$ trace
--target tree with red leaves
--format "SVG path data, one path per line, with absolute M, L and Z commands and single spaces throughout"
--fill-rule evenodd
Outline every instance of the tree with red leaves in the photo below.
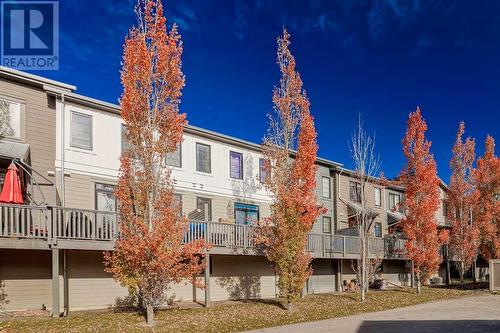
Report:
M 441 259 L 439 253 L 440 240 L 437 229 L 436 213 L 440 205 L 439 188 L 439 181 L 437 174 L 435 160 L 430 152 L 431 142 L 425 139 L 427 125 L 418 106 L 415 112 L 410 113 L 407 123 L 407 128 L 405 136 L 402 141 L 403 147 L 403 152 L 407 162 L 400 178 L 406 189 L 405 200 L 403 204 L 405 211 L 405 217 L 402 221 L 402 228 L 407 238 L 406 247 L 408 257 L 413 262 L 416 278 L 417 292 L 421 293 L 421 282 L 437 271 Z
M 485 144 L 485 152 L 483 156 L 478 158 L 476 168 L 474 171 L 474 178 L 479 200 L 478 208 L 476 214 L 476 224 L 478 225 L 480 236 L 480 253 L 487 259 L 496 258 L 500 257 L 500 158 L 495 155 L 495 143 L 493 137 L 487 136 Z
M 278 39 L 277 61 L 281 72 L 280 85 L 273 90 L 274 115 L 270 115 L 270 127 L 264 141 L 263 150 L 265 158 L 266 178 L 264 184 L 272 197 L 271 216 L 260 223 L 256 230 L 256 242 L 261 245 L 267 258 L 275 264 L 280 295 L 285 299 L 287 308 L 291 310 L 293 301 L 300 297 L 307 279 L 311 273 L 310 265 L 311 257 L 306 251 L 307 237 L 316 219 L 323 211 L 317 204 L 315 193 L 316 180 L 315 180 L 317 152 L 318 148 L 314 121 L 309 109 L 309 101 L 302 87 L 302 81 L 296 69 L 296 62 L 289 49 L 290 36 L 285 29 Z
M 135 291 L 146 314 L 147 324 L 154 324 L 154 309 L 165 302 L 166 292 L 173 283 L 178 283 L 202 272 L 204 265 L 202 251 L 205 245 L 200 241 L 184 244 L 183 239 L 188 227 L 188 220 L 180 215 L 179 206 L 175 203 L 170 169 L 164 164 L 167 153 L 173 152 L 182 140 L 183 128 L 187 123 L 185 114 L 179 114 L 180 98 L 185 79 L 181 69 L 182 41 L 175 24 L 168 33 L 161 0 L 143 0 L 136 8 L 139 25 L 131 29 L 125 41 L 121 77 L 123 92 L 120 100 L 122 117 L 126 128 L 126 139 L 131 147 L 121 155 L 121 172 L 116 193 L 119 202 L 120 232 L 114 251 L 105 254 L 106 269 L 123 285 Z
M 472 217 L 478 202 L 478 193 L 475 189 L 472 172 L 475 159 L 475 140 L 468 137 L 464 142 L 462 138 L 465 130 L 465 125 L 461 121 L 456 137 L 456 141 L 452 150 L 453 154 L 450 164 L 452 172 L 450 180 L 447 202 L 447 217 L 450 222 L 452 227 L 450 233 L 449 243 L 452 259 L 460 275 L 460 280 L 463 284 L 465 274 L 470 268 L 477 255 L 479 237 L 477 224 L 473 222 Z

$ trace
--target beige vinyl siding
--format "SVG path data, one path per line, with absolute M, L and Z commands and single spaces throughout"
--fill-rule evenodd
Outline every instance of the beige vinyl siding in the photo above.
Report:
M 401 286 L 405 285 L 409 285 L 410 282 L 408 269 L 406 267 L 406 261 L 402 260 L 384 260 L 382 264 L 382 272 L 379 274 L 381 278 L 386 280 L 394 284 Z
M 53 98 L 49 97 L 43 90 L 17 82 L 11 82 L 4 79 L 0 79 L 0 96 L 14 99 L 22 103 L 22 111 L 24 115 L 21 118 L 21 137 L 24 142 L 30 145 L 31 166 L 46 178 L 48 171 L 54 171 L 55 161 L 56 119 L 55 103 Z M 51 188 L 43 185 L 42 190 L 48 203 L 52 204 L 53 197 Z M 35 201 L 40 202 L 43 198 L 36 189 L 35 192 Z M 39 183 L 46 183 L 36 174 L 34 179 Z M 55 182 L 54 177 L 48 177 L 51 181 Z
M 70 172 L 65 178 L 65 201 L 66 207 L 84 209 L 96 209 L 95 194 L 95 184 L 98 183 L 116 185 L 116 181 L 105 178 L 96 177 L 77 173 L 75 172 Z
M 312 263 L 313 274 L 309 278 L 307 284 L 307 292 L 311 294 L 320 293 L 326 293 L 335 292 L 336 280 L 335 272 L 334 267 L 337 263 L 332 260 L 319 259 L 315 259 Z
M 98 251 L 67 251 L 69 303 L 71 310 L 108 308 L 115 305 L 118 299 L 124 299 L 128 294 L 127 289 L 119 285 L 113 278 L 111 274 L 104 271 L 103 256 L 102 252 Z
M 0 293 L 4 293 L 6 297 L 4 304 L 0 304 L 0 309 L 11 310 L 40 309 L 44 307 L 50 308 L 52 304 L 51 255 L 50 251 L 10 250 L 0 250 L 0 279 L 4 284 L 4 290 L 0 290 Z
M 318 169 L 316 173 L 316 187 L 315 192 L 318 203 L 324 207 L 326 211 L 323 215 L 319 216 L 313 225 L 311 232 L 314 233 L 323 233 L 323 227 L 322 216 L 327 216 L 331 217 L 332 223 L 332 231 L 333 233 L 334 210 L 333 202 L 334 198 L 334 192 L 333 185 L 335 182 L 333 177 L 330 177 L 330 169 L 321 165 L 318 165 Z M 323 177 L 328 177 L 330 180 L 330 197 L 328 198 L 323 197 L 322 188 L 322 181 Z
M 273 265 L 263 257 L 251 256 L 212 256 L 212 272 L 210 284 L 211 300 L 243 299 L 270 298 L 275 297 L 277 292 L 276 285 L 276 279 L 274 272 Z
M 386 205 L 385 200 L 386 192 L 385 187 L 369 183 L 367 185 L 366 192 L 367 206 L 380 214 L 375 219 L 375 223 L 382 223 L 382 235 L 388 234 L 385 209 Z M 338 177 L 338 187 L 339 197 L 343 200 L 337 200 L 337 216 L 339 229 L 348 227 L 348 221 L 349 211 L 347 206 L 344 202 L 350 201 L 350 181 L 357 181 L 357 179 L 347 174 L 340 174 Z M 381 206 L 375 206 L 375 187 L 381 188 Z

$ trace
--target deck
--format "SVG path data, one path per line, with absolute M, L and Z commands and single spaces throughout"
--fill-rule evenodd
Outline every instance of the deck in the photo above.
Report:
M 0 248 L 21 249 L 59 249 L 98 250 L 102 251 L 113 250 L 115 242 L 119 236 L 119 221 L 116 213 L 91 210 L 46 206 L 45 207 L 0 204 Z M 254 226 L 202 221 L 190 221 L 188 230 L 184 238 L 185 243 L 198 239 L 203 239 L 212 246 L 210 253 L 214 254 L 243 255 L 263 255 L 262 251 L 254 244 Z M 308 237 L 307 251 L 315 258 L 349 258 L 353 259 L 359 257 L 360 241 L 359 237 L 310 233 Z M 369 245 L 369 252 L 371 257 L 378 258 L 404 259 L 404 241 L 382 238 L 371 238 Z

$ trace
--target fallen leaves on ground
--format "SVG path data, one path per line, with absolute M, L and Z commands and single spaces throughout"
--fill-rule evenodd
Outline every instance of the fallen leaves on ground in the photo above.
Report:
M 367 301 L 361 304 L 356 293 L 309 295 L 295 303 L 292 311 L 285 311 L 277 300 L 262 300 L 214 303 L 213 307 L 207 309 L 203 308 L 185 309 L 171 309 L 159 311 L 156 316 L 156 325 L 153 329 L 144 325 L 144 319 L 141 315 L 134 312 L 117 313 L 113 312 L 76 312 L 65 318 L 53 319 L 36 317 L 30 318 L 16 318 L 8 320 L 0 321 L 0 332 L 77 332 L 81 333 L 92 332 L 197 332 L 234 332 L 301 322 L 318 320 L 384 310 L 431 301 L 486 294 L 484 291 L 434 288 L 424 288 L 422 294 L 416 294 L 412 289 L 402 289 L 383 291 L 373 291 L 368 294 Z

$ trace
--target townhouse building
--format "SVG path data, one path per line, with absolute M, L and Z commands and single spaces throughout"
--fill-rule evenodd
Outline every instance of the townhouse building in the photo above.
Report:
M 9 113 L 11 129 L 0 142 L 0 180 L 2 184 L 9 165 L 14 162 L 21 175 L 24 205 L 0 204 L 0 277 L 7 300 L 1 306 L 8 310 L 48 308 L 58 315 L 61 311 L 106 308 L 121 303 L 127 298 L 129 292 L 104 271 L 103 251 L 112 251 L 119 232 L 114 191 L 119 173 L 119 157 L 126 144 L 119 106 L 77 94 L 74 86 L 0 66 L 0 102 Z M 205 290 L 196 289 L 187 281 L 174 286 L 168 293 L 172 300 L 208 303 L 216 300 L 276 297 L 278 293 L 274 268 L 254 245 L 252 237 L 252 223 L 269 215 L 271 198 L 262 185 L 263 159 L 260 145 L 197 127 L 187 126 L 184 131 L 184 142 L 166 159 L 172 170 L 176 198 L 190 222 L 185 241 L 201 237 L 214 246 L 209 252 L 208 267 L 199 279 L 204 279 L 207 286 Z M 308 238 L 307 251 L 311 252 L 313 273 L 305 287 L 306 293 L 342 292 L 344 281 L 355 279 L 352 262 L 359 255 L 359 238 L 353 232 L 353 213 L 357 208 L 357 186 L 355 174 L 335 161 L 317 158 L 317 200 L 327 211 L 316 221 Z M 370 209 L 376 214 L 370 250 L 371 255 L 383 261 L 379 276 L 399 285 L 409 283 L 409 267 L 404 255 L 404 240 L 396 236 L 398 223 L 403 216 L 397 209 L 405 189 L 387 186 L 375 180 L 368 189 Z

